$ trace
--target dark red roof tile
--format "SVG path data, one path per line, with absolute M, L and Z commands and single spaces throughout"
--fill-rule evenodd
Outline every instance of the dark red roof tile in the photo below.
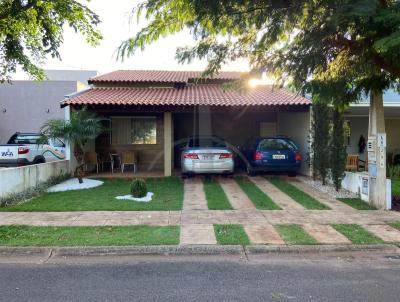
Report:
M 114 88 L 93 88 L 82 93 L 71 97 L 63 101 L 62 105 L 154 105 L 201 105 L 224 106 L 246 106 L 265 105 L 269 106 L 282 105 L 306 105 L 311 104 L 309 100 L 305 98 L 291 93 L 284 89 L 278 89 L 271 86 L 259 86 L 250 90 L 246 93 L 241 94 L 237 91 L 231 90 L 224 90 L 221 85 L 215 84 L 199 84 L 184 87 L 180 89 L 172 88 L 124 88 L 120 87 Z
M 104 83 L 133 83 L 137 82 L 141 83 L 145 82 L 156 83 L 187 83 L 191 79 L 196 79 L 201 77 L 202 72 L 198 71 L 177 71 L 155 70 L 120 70 L 101 75 L 88 80 L 89 84 Z M 220 73 L 212 77 L 213 79 L 224 80 L 232 80 L 239 79 L 243 73 L 239 72 L 220 72 Z

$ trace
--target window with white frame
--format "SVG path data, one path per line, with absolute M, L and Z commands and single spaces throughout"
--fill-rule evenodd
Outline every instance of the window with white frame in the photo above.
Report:
M 157 128 L 156 117 L 140 116 L 135 117 L 111 117 L 112 125 L 111 141 L 113 145 L 141 144 L 157 144 Z

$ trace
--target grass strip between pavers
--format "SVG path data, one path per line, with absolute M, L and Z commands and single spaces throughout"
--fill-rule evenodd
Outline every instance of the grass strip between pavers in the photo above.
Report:
M 348 238 L 352 243 L 357 244 L 379 244 L 384 242 L 384 241 L 363 228 L 359 225 L 355 224 L 332 224 L 332 226 L 335 230 L 339 232 Z
M 391 222 L 393 223 L 389 223 L 387 224 L 394 228 L 400 231 L 400 222 Z
M 373 206 L 364 201 L 359 198 L 338 198 L 336 199 L 346 204 L 355 209 L 360 210 L 375 210 L 377 209 Z
M 233 209 L 227 197 L 220 184 L 216 180 L 212 179 L 205 179 L 204 182 L 203 187 L 206 197 L 208 208 L 208 209 L 213 210 L 231 210 Z
M 145 179 L 147 185 L 148 191 L 154 193 L 153 198 L 151 202 L 134 202 L 130 200 L 117 200 L 116 196 L 126 195 L 130 194 L 130 189 L 131 179 L 101 179 L 105 184 L 95 188 L 52 193 L 46 193 L 27 202 L 19 205 L 4 208 L 0 208 L 0 211 L 21 212 L 61 212 L 84 211 L 159 211 L 182 210 L 184 188 L 183 181 L 178 177 L 174 177 L 150 178 Z
M 240 176 L 238 176 L 234 178 L 238 184 L 248 197 L 254 204 L 257 209 L 268 210 L 281 210 L 281 208 L 267 195 L 256 186 L 251 180 L 246 177 Z
M 304 230 L 302 226 L 295 224 L 277 224 L 279 225 L 274 225 L 275 228 L 285 242 L 286 243 L 292 245 L 314 245 L 318 244 L 318 241 L 310 235 Z
M 94 227 L 84 226 L 59 227 L 47 226 L 9 225 L 11 226 L 0 226 L 0 245 L 3 246 L 117 246 L 140 245 L 175 245 L 179 244 L 179 238 L 180 230 L 179 226 L 150 226 L 146 225 L 124 226 L 98 226 Z
M 250 243 L 249 239 L 242 225 L 232 224 L 216 224 L 218 225 L 214 225 L 214 230 L 216 238 L 218 244 L 223 245 L 249 245 Z
M 295 201 L 303 206 L 307 209 L 318 210 L 330 210 L 330 208 L 322 203 L 321 203 L 314 198 L 308 194 L 304 192 L 288 182 L 278 178 L 274 177 L 275 178 L 268 178 L 269 181 L 280 190 L 289 196 Z

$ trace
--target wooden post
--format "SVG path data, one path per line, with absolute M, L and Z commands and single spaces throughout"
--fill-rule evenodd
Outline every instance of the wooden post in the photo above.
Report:
M 171 112 L 164 112 L 164 176 L 171 176 L 172 174 L 172 116 Z

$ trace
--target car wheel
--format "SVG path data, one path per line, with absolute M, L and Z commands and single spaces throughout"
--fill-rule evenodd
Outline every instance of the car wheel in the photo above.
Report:
M 247 174 L 250 176 L 255 176 L 256 174 L 253 168 L 249 165 L 247 165 L 246 170 Z

